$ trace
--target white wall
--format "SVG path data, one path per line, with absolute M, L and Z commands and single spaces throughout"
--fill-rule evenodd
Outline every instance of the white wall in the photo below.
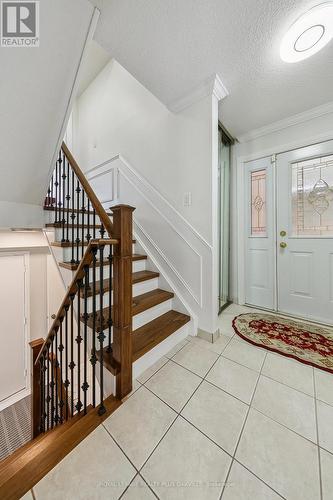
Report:
M 216 220 L 217 208 L 217 140 L 218 106 L 217 99 L 210 94 L 176 114 L 171 112 L 120 65 L 114 60 L 109 63 L 80 97 L 73 111 L 74 143 L 74 152 L 82 169 L 86 172 L 119 154 L 148 182 L 151 188 L 156 190 L 160 199 L 164 199 L 184 222 L 208 247 L 210 254 L 209 260 L 204 267 L 205 277 L 208 281 L 209 299 L 205 306 L 205 319 L 201 322 L 199 310 L 199 327 L 209 331 L 214 331 L 216 326 L 217 310 L 217 273 L 215 252 L 217 256 L 217 224 Z M 163 245 L 163 251 L 172 262 L 176 238 Z M 149 220 L 139 222 L 152 240 L 157 236 L 157 231 L 149 224 Z M 183 204 L 184 192 L 190 192 L 192 196 L 192 205 L 188 207 Z M 192 275 L 197 275 L 200 269 L 195 268 Z M 122 202 L 131 203 L 131 199 L 121 199 Z
M 143 175 L 148 179 L 193 226 L 208 242 L 212 243 L 211 194 L 211 97 L 202 100 L 178 114 L 172 113 L 119 64 L 113 60 L 102 71 L 78 100 L 79 146 L 77 151 L 80 166 L 85 170 L 106 160 L 120 153 Z M 186 190 L 192 192 L 192 207 L 183 207 L 183 195 Z
M 238 301 L 238 242 L 238 229 L 239 217 L 243 217 L 242 200 L 245 194 L 237 190 L 237 183 L 241 182 L 242 168 L 243 162 L 260 158 L 331 139 L 333 139 L 333 113 L 328 113 L 309 119 L 305 119 L 300 123 L 288 126 L 246 142 L 236 144 L 233 148 L 231 202 L 231 295 L 234 301 Z M 291 116 L 290 123 L 293 121 Z

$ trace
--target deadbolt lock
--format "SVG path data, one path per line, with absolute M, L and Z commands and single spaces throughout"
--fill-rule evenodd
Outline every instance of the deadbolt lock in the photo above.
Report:
M 282 230 L 281 232 L 280 230 L 280 235 L 281 237 L 285 237 L 287 233 L 285 232 L 287 231 Z
M 286 248 L 287 247 L 287 243 L 283 242 L 280 242 L 280 247 L 282 248 Z

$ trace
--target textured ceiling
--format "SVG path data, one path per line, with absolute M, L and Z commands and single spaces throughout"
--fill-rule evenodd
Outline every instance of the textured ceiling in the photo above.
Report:
M 235 136 L 333 100 L 333 41 L 320 52 L 308 60 L 292 65 L 282 62 L 279 57 L 279 44 L 282 36 L 293 21 L 307 9 L 317 4 L 318 0 L 119 0 L 92 0 L 101 10 L 101 15 L 95 36 L 96 41 L 105 49 L 166 105 L 185 95 L 214 73 L 218 73 L 230 94 L 220 105 L 220 118 L 224 124 Z

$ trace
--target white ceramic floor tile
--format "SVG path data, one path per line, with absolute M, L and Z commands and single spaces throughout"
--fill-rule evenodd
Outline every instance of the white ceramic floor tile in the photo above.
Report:
M 206 379 L 227 392 L 233 395 L 248 404 L 250 403 L 255 387 L 259 374 L 259 373 L 232 361 L 226 358 L 221 357 L 213 367 Z
M 135 475 L 136 471 L 103 427 L 101 425 L 83 441 L 53 469 L 34 487 L 34 493 L 37 500 L 60 500 L 87 499 L 118 499 Z
M 212 366 L 218 357 L 218 354 L 207 350 L 205 350 L 191 343 L 186 346 L 173 357 L 172 359 L 176 362 L 198 375 L 204 377 Z
M 206 340 L 202 339 L 199 337 L 192 337 L 191 343 L 199 347 L 209 351 L 219 354 L 223 351 L 229 343 L 230 341 L 230 336 L 220 335 L 216 341 L 214 342 L 209 342 Z
M 170 362 L 163 367 L 151 378 L 146 382 L 146 386 L 178 412 L 179 412 L 191 396 L 202 380 L 201 378 L 170 360 Z
M 333 496 L 333 455 L 324 450 L 320 449 L 321 471 L 322 480 L 323 500 L 332 500 Z
M 137 475 L 130 485 L 129 487 L 121 498 L 121 500 L 156 500 L 156 497 L 147 485 L 140 475 Z
M 281 496 L 276 493 L 241 465 L 235 461 L 232 466 L 226 487 L 221 500 L 281 500 Z
M 180 350 L 190 342 L 193 337 L 188 337 L 180 342 L 169 351 L 164 357 L 171 358 Z
M 155 363 L 141 374 L 137 379 L 141 384 L 143 384 L 163 366 L 170 360 L 168 358 L 163 356 L 162 358 L 161 358 Z
M 173 425 L 144 467 L 141 472 L 143 476 L 162 500 L 218 500 L 221 493 L 231 459 L 228 455 L 192 426 L 179 417 Z
M 144 387 L 141 387 L 113 414 L 103 423 L 136 467 L 141 467 L 176 416 L 176 413 Z
M 316 389 L 316 398 L 333 406 L 333 374 L 323 371 L 324 370 L 314 369 Z
M 266 355 L 266 351 L 262 349 L 256 347 L 244 341 L 242 342 L 238 340 L 237 336 L 235 336 L 223 352 L 223 356 L 234 361 L 239 363 L 253 370 L 260 371 Z
M 195 425 L 199 429 L 229 453 L 233 455 L 245 418 L 248 406 L 216 387 L 204 381 L 193 396 L 182 412 L 182 415 Z
M 28 491 L 22 498 L 21 496 L 21 500 L 33 500 L 33 496 L 31 492 L 32 491 Z
M 314 396 L 313 374 L 313 368 L 297 361 L 278 354 L 271 353 L 269 352 L 263 365 L 262 374 L 266 375 L 278 381 L 305 393 L 311 396 Z
M 264 376 L 261 376 L 259 380 L 252 404 L 252 406 L 266 415 L 271 418 L 286 426 L 290 429 L 315 442 L 317 442 L 315 403 L 314 398 Z
M 332 453 L 333 453 L 333 407 L 324 403 L 320 401 L 317 401 L 317 415 L 318 427 L 319 441 L 319 445 Z
M 257 476 L 288 500 L 320 500 L 319 468 L 317 446 L 251 408 L 236 454 L 236 458 Z

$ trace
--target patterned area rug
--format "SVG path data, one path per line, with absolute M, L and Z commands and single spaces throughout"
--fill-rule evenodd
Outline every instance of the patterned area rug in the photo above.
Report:
M 292 320 L 274 315 L 257 313 L 247 313 L 235 317 L 233 321 L 233 327 L 236 333 L 245 340 L 253 344 L 295 359 L 303 363 L 319 368 L 328 372 L 333 373 L 333 329 Z
M 31 407 L 30 402 L 31 396 L 28 396 L 0 412 L 0 460 L 5 458 L 27 442 L 31 440 Z

